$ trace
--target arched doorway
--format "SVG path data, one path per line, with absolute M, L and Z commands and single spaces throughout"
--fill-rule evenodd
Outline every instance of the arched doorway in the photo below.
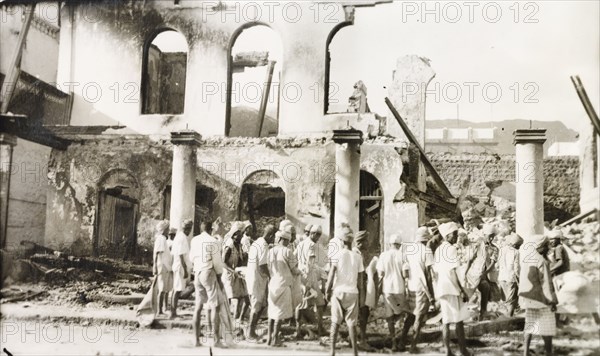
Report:
M 252 173 L 247 177 L 242 185 L 238 210 L 238 218 L 241 220 L 248 220 L 252 223 L 256 236 L 262 233 L 266 224 L 272 224 L 277 227 L 279 222 L 285 217 L 285 193 L 283 189 L 283 182 L 278 175 L 271 171 L 267 170 L 262 170 Z
M 360 171 L 359 200 L 359 230 L 364 230 L 369 232 L 369 248 L 365 260 L 369 261 L 372 256 L 378 255 L 382 252 L 383 248 L 383 192 L 379 181 L 371 174 L 363 170 Z M 332 186 L 331 193 L 331 202 L 330 229 L 333 238 L 335 224 L 334 220 L 335 202 L 335 185 Z
M 383 226 L 382 222 L 383 218 L 383 193 L 379 181 L 371 174 L 362 170 L 360 172 L 360 180 L 359 221 L 359 229 L 369 231 L 369 243 L 368 256 L 364 260 L 369 261 L 372 256 L 377 255 L 383 250 Z
M 114 258 L 129 259 L 135 257 L 137 248 L 137 224 L 139 212 L 139 185 L 136 179 L 128 172 L 122 169 L 117 169 L 109 172 L 101 179 L 98 188 L 98 202 L 96 218 L 96 232 L 94 236 L 94 255 L 105 255 Z

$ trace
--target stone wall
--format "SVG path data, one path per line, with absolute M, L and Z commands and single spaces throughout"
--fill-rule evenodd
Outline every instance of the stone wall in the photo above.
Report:
M 429 157 L 432 163 L 453 194 L 457 196 L 480 198 L 488 197 L 504 199 L 514 204 L 515 198 L 515 184 L 518 179 L 527 179 L 528 173 L 527 167 L 520 167 L 520 172 L 516 170 L 514 155 L 477 154 L 439 154 L 429 153 Z M 575 157 L 556 157 L 544 159 L 544 197 L 545 221 L 551 221 L 557 218 L 561 222 L 579 213 L 579 159 Z
M 47 174 L 47 164 L 51 149 L 26 140 L 18 139 L 17 144 L 13 149 L 13 159 L 11 169 L 11 177 L 9 197 L 9 208 L 7 226 L 7 239 L 6 244 L 8 249 L 18 248 L 21 241 L 26 240 L 43 244 L 45 227 Z

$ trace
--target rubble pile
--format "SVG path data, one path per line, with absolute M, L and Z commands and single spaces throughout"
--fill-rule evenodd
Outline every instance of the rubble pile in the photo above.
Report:
M 480 198 L 473 196 L 468 196 L 460 203 L 465 229 L 470 230 L 486 222 L 494 224 L 500 224 L 504 225 L 508 224 L 508 228 L 514 231 L 515 227 L 515 204 L 507 200 L 500 197 L 488 196 Z
M 571 260 L 571 270 L 575 267 L 583 272 L 595 274 L 596 279 L 599 279 L 600 259 L 599 251 L 600 247 L 600 222 L 593 222 L 591 223 L 577 223 L 561 228 L 564 238 L 563 243 L 569 247 L 573 254 L 570 254 Z

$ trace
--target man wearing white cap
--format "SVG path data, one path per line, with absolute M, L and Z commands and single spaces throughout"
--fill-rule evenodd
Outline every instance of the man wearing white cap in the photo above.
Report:
M 407 261 L 408 273 L 408 301 L 414 305 L 413 312 L 416 327 L 411 348 L 411 353 L 417 353 L 416 344 L 420 334 L 421 329 L 426 319 L 426 315 L 429 310 L 430 305 L 435 305 L 435 301 L 432 276 L 433 258 L 433 253 L 427 244 L 431 236 L 429 230 L 425 225 L 417 229 L 414 243 L 405 244 L 404 249 L 404 255 Z
M 249 250 L 246 274 L 246 279 L 249 295 L 250 293 L 250 322 L 247 330 L 246 337 L 249 340 L 255 340 L 259 337 L 256 333 L 256 327 L 258 323 L 260 315 L 267 304 L 267 297 L 269 277 L 268 264 L 268 260 L 269 244 L 273 242 L 276 230 L 274 225 L 270 224 L 266 226 L 262 237 L 260 237 L 253 242 Z
M 343 243 L 343 249 L 336 254 L 336 259 L 332 263 L 327 282 L 326 293 L 327 300 L 331 302 L 331 355 L 335 355 L 335 348 L 337 336 L 341 323 L 345 320 L 348 328 L 349 336 L 353 350 L 354 356 L 358 355 L 356 328 L 359 308 L 359 282 L 363 277 L 364 270 L 362 257 L 352 250 L 353 230 L 345 224 L 336 230 L 336 237 L 340 239 Z
M 307 238 L 303 239 L 296 248 L 296 255 L 300 271 L 301 270 L 306 270 L 309 264 L 311 254 L 314 259 L 314 264 L 313 268 L 320 274 L 327 263 L 327 258 L 326 253 L 320 243 L 318 242 L 322 234 L 322 230 L 320 225 L 310 225 L 310 231 Z M 318 324 L 318 332 L 320 336 L 323 331 L 322 317 L 325 305 L 321 302 L 317 303 L 314 303 Z M 319 288 L 318 293 L 322 294 L 322 289 Z M 322 280 L 319 276 L 319 284 Z M 323 299 L 320 297 L 319 301 Z
M 570 264 L 569 257 L 567 251 L 561 242 L 563 235 L 561 230 L 555 229 L 547 233 L 550 244 L 549 258 L 551 263 L 550 268 L 552 276 L 555 277 L 570 270 Z
M 284 225 L 282 230 L 277 232 L 275 236 L 275 246 L 269 250 L 268 257 L 268 267 L 270 276 L 270 280 L 268 286 L 268 316 L 269 320 L 268 331 L 268 346 L 282 346 L 279 337 L 279 329 L 281 321 L 294 317 L 294 307 L 292 304 L 292 285 L 296 276 L 300 274 L 297 265 L 297 261 L 295 255 L 289 247 L 290 241 L 292 237 L 292 225 Z
M 380 279 L 381 287 L 385 308 L 385 315 L 388 325 L 389 333 L 392 339 L 393 347 L 394 351 L 403 351 L 405 346 L 405 338 L 414 320 L 406 299 L 405 283 L 403 273 L 403 267 L 406 260 L 401 250 L 402 241 L 400 235 L 392 234 L 389 239 L 390 248 L 381 254 L 377 263 L 377 269 Z M 395 326 L 396 321 L 402 313 L 407 313 L 401 339 L 396 339 Z
M 524 356 L 529 355 L 529 351 L 532 335 L 541 335 L 544 341 L 546 355 L 552 355 L 552 338 L 556 333 L 556 321 L 555 316 L 557 299 L 552 281 L 549 262 L 545 257 L 549 250 L 548 239 L 542 235 L 532 235 L 521 249 L 520 259 L 521 267 L 519 283 L 519 304 L 526 310 L 524 333 Z
M 457 270 L 459 266 L 459 258 L 457 250 L 455 246 L 458 238 L 458 231 L 459 227 L 455 222 L 450 222 L 439 225 L 439 233 L 445 239 L 436 250 L 434 254 L 434 269 L 437 273 L 437 281 L 435 291 L 440 304 L 443 326 L 443 339 L 448 355 L 452 354 L 450 346 L 450 323 L 456 323 L 456 333 L 462 355 L 471 355 L 466 348 L 464 328 L 463 322 L 470 316 L 466 304 L 468 297 L 459 281 Z
M 153 273 L 157 279 L 157 287 L 159 295 L 159 299 L 157 315 L 163 315 L 163 304 L 166 308 L 166 300 L 165 296 L 169 293 L 172 288 L 172 282 L 170 282 L 170 278 L 172 278 L 172 256 L 167 243 L 167 236 L 169 229 L 169 220 L 163 220 L 158 223 L 156 227 L 156 231 L 153 254 L 154 254 L 154 260 Z
M 220 341 L 218 335 L 220 335 L 219 304 L 218 295 L 221 288 L 219 284 L 219 280 L 223 271 L 223 265 L 221 253 L 220 242 L 211 235 L 212 231 L 212 222 L 202 222 L 200 226 L 201 233 L 192 238 L 190 245 L 190 260 L 193 266 L 195 295 L 195 305 L 193 317 L 193 324 L 196 346 L 200 346 L 200 319 L 203 306 L 206 305 L 208 311 L 207 316 L 210 320 L 210 324 L 214 325 L 215 345 L 217 347 L 225 346 Z
M 304 234 L 299 236 L 298 238 L 297 245 L 298 245 L 302 242 L 310 237 L 310 233 L 313 226 L 312 224 L 306 224 L 304 228 Z
M 329 240 L 328 245 L 327 256 L 329 264 L 329 270 L 335 261 L 336 262 L 338 258 L 337 256 L 339 252 L 343 249 L 344 244 L 342 240 L 338 236 L 334 234 L 334 236 Z M 336 227 L 336 231 L 345 228 L 350 228 L 349 223 L 343 222 Z
M 499 256 L 499 275 L 498 279 L 504 293 L 506 303 L 508 308 L 507 312 L 508 316 L 513 316 L 515 310 L 518 305 L 518 287 L 520 271 L 519 250 L 518 250 L 523 241 L 521 237 L 515 233 L 507 236 L 505 245 L 501 248 Z
M 492 288 L 496 288 L 497 276 L 496 264 L 498 260 L 499 250 L 492 242 L 496 234 L 496 230 L 493 225 L 487 224 L 482 227 L 483 236 L 473 255 L 467 264 L 467 268 L 465 272 L 467 280 L 473 288 L 477 288 L 480 293 L 480 307 L 479 320 L 483 320 L 487 311 L 487 307 L 491 294 Z

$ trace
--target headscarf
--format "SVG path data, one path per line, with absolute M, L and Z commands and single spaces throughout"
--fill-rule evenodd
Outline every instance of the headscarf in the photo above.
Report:
M 353 237 L 353 233 L 352 229 L 348 226 L 343 226 L 339 228 L 338 228 L 336 232 L 336 237 L 340 239 L 340 240 L 344 242 L 348 242 L 352 241 Z
M 322 229 L 320 225 L 312 225 L 310 231 L 310 233 L 322 233 Z
M 396 234 L 391 234 L 389 238 L 389 243 L 392 244 L 400 244 L 402 243 L 402 239 L 401 239 L 400 235 Z
M 457 224 L 453 222 L 450 222 L 439 225 L 438 229 L 440 234 L 443 238 L 445 238 L 449 235 L 455 231 L 458 231 L 459 228 Z
M 162 220 L 158 222 L 155 228 L 157 233 L 161 233 L 162 234 L 164 230 L 168 227 L 169 227 L 169 223 L 170 224 L 168 220 Z
M 428 242 L 431 237 L 431 235 L 428 228 L 425 226 L 423 226 L 418 228 L 415 234 L 415 241 L 418 242 Z

